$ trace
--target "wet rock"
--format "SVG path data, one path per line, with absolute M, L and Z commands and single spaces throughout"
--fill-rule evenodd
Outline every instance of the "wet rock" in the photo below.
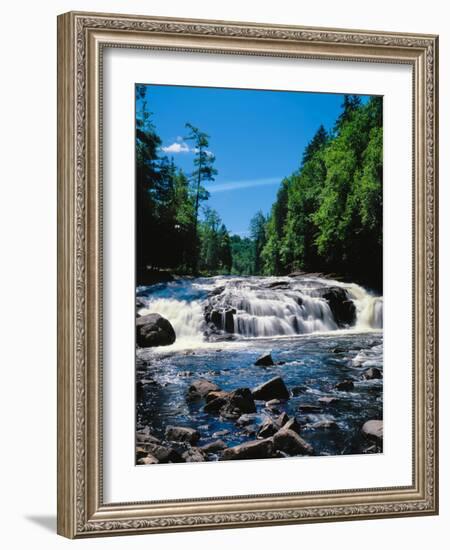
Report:
M 222 415 L 228 418 L 239 418 L 243 414 L 256 412 L 256 407 L 252 393 L 249 388 L 238 388 L 229 394 L 229 396 L 225 405 L 221 410 L 221 415 Z
M 173 344 L 176 339 L 175 331 L 169 321 L 157 313 L 153 313 L 137 318 L 136 321 L 136 342 L 139 347 L 143 348 L 150 347 L 165 346 Z
M 213 390 L 215 391 L 211 391 L 206 394 L 205 399 L 206 403 L 208 403 L 218 398 L 225 398 L 229 397 L 230 393 L 222 390 Z
M 282 412 L 276 419 L 276 421 L 278 425 L 283 426 L 289 421 L 289 417 L 286 412 Z
M 216 453 L 221 451 L 227 448 L 227 446 L 223 440 L 219 439 L 217 440 L 209 443 L 200 447 L 200 450 L 205 453 Z
M 298 410 L 304 413 L 317 413 L 322 411 L 321 407 L 316 405 L 310 404 L 301 404 L 298 406 Z
M 151 443 L 145 445 L 146 450 L 152 455 L 161 463 L 179 463 L 184 461 L 181 456 L 175 448 L 164 445 L 159 445 Z
M 152 455 L 150 454 L 147 455 L 138 459 L 137 462 L 138 465 L 142 465 L 155 464 L 159 463 L 158 459 Z
M 273 444 L 275 450 L 284 452 L 291 456 L 302 455 L 309 455 L 313 454 L 313 450 L 312 446 L 302 439 L 297 433 L 290 429 L 281 428 L 273 437 Z
M 354 382 L 351 380 L 345 380 L 341 382 L 340 382 L 335 385 L 335 388 L 339 391 L 352 391 L 350 390 L 354 389 Z
M 348 293 L 343 287 L 327 287 L 323 288 L 319 288 L 314 290 L 314 295 L 322 298 L 327 301 L 336 323 L 339 327 L 343 327 L 353 325 L 356 320 L 356 308 L 353 302 L 349 297 Z
M 271 353 L 269 352 L 270 353 L 265 353 L 261 355 L 261 356 L 257 358 L 254 364 L 256 366 L 273 366 L 274 362 Z
M 195 444 L 200 438 L 200 433 L 196 430 L 192 428 L 185 427 L 179 426 L 167 426 L 165 433 L 167 438 L 172 441 L 189 442 L 187 443 Z
M 252 392 L 254 399 L 268 401 L 272 399 L 289 399 L 290 395 L 288 390 L 284 382 L 281 377 L 277 376 L 255 388 L 254 388 Z
M 146 443 L 161 444 L 161 442 L 159 439 L 152 435 L 141 431 L 136 433 L 136 441 L 139 443 Z
M 322 429 L 323 430 L 335 430 L 339 429 L 339 427 L 337 423 L 333 420 L 320 420 L 322 421 L 314 422 L 310 427 L 313 429 L 318 430 Z
M 362 427 L 362 431 L 363 435 L 377 443 L 381 443 L 383 439 L 383 420 L 377 420 L 373 419 L 366 422 Z
M 335 404 L 340 401 L 339 400 L 338 398 L 330 396 L 325 396 L 318 399 L 318 402 L 324 405 L 330 405 Z
M 381 372 L 378 368 L 374 367 L 368 369 L 362 374 L 362 378 L 366 380 L 382 379 L 383 376 Z
M 191 385 L 188 390 L 187 399 L 189 400 L 193 400 L 205 398 L 209 392 L 216 391 L 220 391 L 220 388 L 215 384 L 205 379 L 201 379 L 194 381 Z
M 147 456 L 148 455 L 148 451 L 143 447 L 137 447 L 136 450 L 136 460 L 138 460 Z
M 259 459 L 272 457 L 273 447 L 273 441 L 270 439 L 257 440 L 244 443 L 224 450 L 222 456 L 222 460 Z
M 299 434 L 301 433 L 301 427 L 299 423 L 296 418 L 291 418 L 291 419 L 287 421 L 283 426 L 282 424 L 282 429 L 291 430 Z
M 190 448 L 182 454 L 182 457 L 185 462 L 204 462 L 205 460 L 205 455 L 200 448 Z
M 264 439 L 272 436 L 280 429 L 280 425 L 275 421 L 272 419 L 267 418 L 264 422 L 259 429 L 257 433 L 257 437 L 260 439 Z
M 279 399 L 271 399 L 265 403 L 265 407 L 270 409 L 277 410 L 283 403 L 284 402 Z
M 239 426 L 245 426 L 256 422 L 257 418 L 257 416 L 254 412 L 250 414 L 244 414 L 239 417 L 235 423 Z
M 219 414 L 222 408 L 226 406 L 228 402 L 228 398 L 226 397 L 217 397 L 214 399 L 212 399 L 208 401 L 204 407 L 204 412 L 211 414 Z M 216 392 L 211 392 L 214 393 Z

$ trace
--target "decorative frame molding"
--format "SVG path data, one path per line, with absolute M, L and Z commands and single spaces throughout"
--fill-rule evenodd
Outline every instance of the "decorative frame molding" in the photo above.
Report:
M 438 514 L 437 365 L 438 360 L 437 259 L 438 244 L 437 189 L 438 36 L 298 27 L 275 25 L 70 12 L 58 17 L 58 533 L 70 538 L 213 528 L 222 528 L 434 514 Z M 413 68 L 414 168 L 413 172 L 414 350 L 413 484 L 409 487 L 395 487 L 307 493 L 216 498 L 159 502 L 104 504 L 102 497 L 102 208 L 101 99 L 102 73 L 102 49 L 106 46 L 232 54 L 397 63 L 410 64 Z

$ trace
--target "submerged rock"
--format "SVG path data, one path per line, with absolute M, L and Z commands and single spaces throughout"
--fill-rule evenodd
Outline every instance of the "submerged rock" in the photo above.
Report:
M 254 399 L 268 401 L 272 399 L 286 399 L 286 400 L 290 398 L 289 392 L 282 378 L 277 376 L 262 384 L 254 388 L 252 392 Z
M 335 404 L 340 401 L 339 400 L 337 397 L 327 396 L 323 396 L 325 397 L 320 397 L 318 400 L 318 402 L 325 405 L 330 405 Z
M 258 459 L 265 458 L 269 458 L 272 456 L 273 448 L 273 441 L 270 439 L 257 440 L 248 442 L 229 448 L 225 449 L 222 456 L 222 460 Z
M 185 427 L 179 426 L 167 426 L 165 433 L 167 438 L 173 441 L 188 442 L 192 444 L 196 443 L 200 438 L 200 433 L 196 430 L 192 428 Z
M 150 347 L 165 346 L 173 344 L 176 339 L 176 334 L 170 322 L 160 315 L 156 313 L 145 315 L 136 319 L 136 341 L 137 345 L 143 348 Z
M 341 382 L 340 382 L 335 385 L 335 388 L 339 391 L 352 391 L 350 390 L 354 389 L 354 382 L 351 380 L 345 380 Z
M 261 355 L 261 356 L 257 358 L 254 364 L 256 366 L 272 366 L 275 364 L 272 357 L 271 353 L 269 352 L 270 353 L 265 353 Z

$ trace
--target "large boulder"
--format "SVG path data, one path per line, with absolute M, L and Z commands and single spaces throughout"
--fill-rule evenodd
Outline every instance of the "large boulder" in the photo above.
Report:
M 203 445 L 200 449 L 203 453 L 216 453 L 222 451 L 227 448 L 227 446 L 223 440 L 219 439 L 216 440 L 207 444 Z
M 222 460 L 258 459 L 271 457 L 273 453 L 273 441 L 270 439 L 257 440 L 244 443 L 224 450 L 222 456 Z
M 383 420 L 377 420 L 373 419 L 366 422 L 362 427 L 362 432 L 364 436 L 373 441 L 377 443 L 381 443 L 383 439 Z
M 192 400 L 206 398 L 210 392 L 217 392 L 221 389 L 215 384 L 206 379 L 198 379 L 193 382 L 190 386 L 188 390 L 187 396 L 188 400 Z
M 136 319 L 136 341 L 137 345 L 143 348 L 149 347 L 164 346 L 170 345 L 174 343 L 176 339 L 176 334 L 170 322 L 160 315 L 156 313 L 145 315 Z
M 197 448 L 192 448 L 192 447 L 186 451 L 182 454 L 182 457 L 185 462 L 204 462 L 205 460 L 205 455 L 201 449 Z
M 291 429 L 287 429 L 283 427 L 272 437 L 275 450 L 280 451 L 292 456 L 301 455 L 309 455 L 313 454 L 313 450 L 312 446 L 301 438 L 296 432 Z
M 165 433 L 167 438 L 172 441 L 187 442 L 191 444 L 195 444 L 200 438 L 200 435 L 198 431 L 192 428 L 179 426 L 167 426 Z
M 281 377 L 277 376 L 264 383 L 259 386 L 255 387 L 252 392 L 254 399 L 268 401 L 272 399 L 289 399 L 290 395 L 288 390 L 284 382 Z
M 356 320 L 356 309 L 355 305 L 348 295 L 347 291 L 341 287 L 334 286 L 332 287 L 319 288 L 314 291 L 314 295 L 322 298 L 327 301 L 334 318 L 339 327 L 343 327 L 353 325 Z

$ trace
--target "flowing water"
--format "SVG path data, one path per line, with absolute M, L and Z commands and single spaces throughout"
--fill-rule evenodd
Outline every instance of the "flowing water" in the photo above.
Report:
M 258 426 L 266 419 L 284 411 L 291 417 L 296 417 L 302 426 L 302 437 L 312 444 L 315 455 L 350 454 L 377 451 L 361 435 L 361 426 L 366 420 L 383 418 L 382 379 L 364 380 L 361 374 L 371 366 L 383 371 L 382 318 L 384 300 L 358 285 L 311 276 L 297 277 L 221 277 L 185 279 L 138 288 L 139 314 L 158 313 L 170 321 L 176 333 L 176 342 L 170 346 L 137 350 L 138 376 L 149 380 L 137 402 L 137 426 L 149 426 L 152 434 L 163 439 L 166 425 L 191 426 L 200 432 L 202 445 L 219 437 L 229 446 L 254 439 Z M 186 393 L 193 380 L 206 378 L 227 392 L 242 387 L 252 388 L 279 374 L 292 394 L 291 398 L 270 410 L 261 402 L 251 425 L 239 428 L 235 422 L 205 413 L 203 403 L 186 401 Z M 346 297 L 342 305 L 352 318 L 348 323 L 343 322 L 327 293 L 330 288 Z M 271 352 L 276 365 L 265 368 L 254 365 L 256 358 L 264 352 Z M 337 391 L 336 383 L 349 379 L 355 381 L 352 391 Z M 334 401 L 326 406 L 318 400 L 322 397 L 335 397 Z M 205 312 L 215 311 L 215 327 Z M 311 404 L 315 409 L 305 410 Z

